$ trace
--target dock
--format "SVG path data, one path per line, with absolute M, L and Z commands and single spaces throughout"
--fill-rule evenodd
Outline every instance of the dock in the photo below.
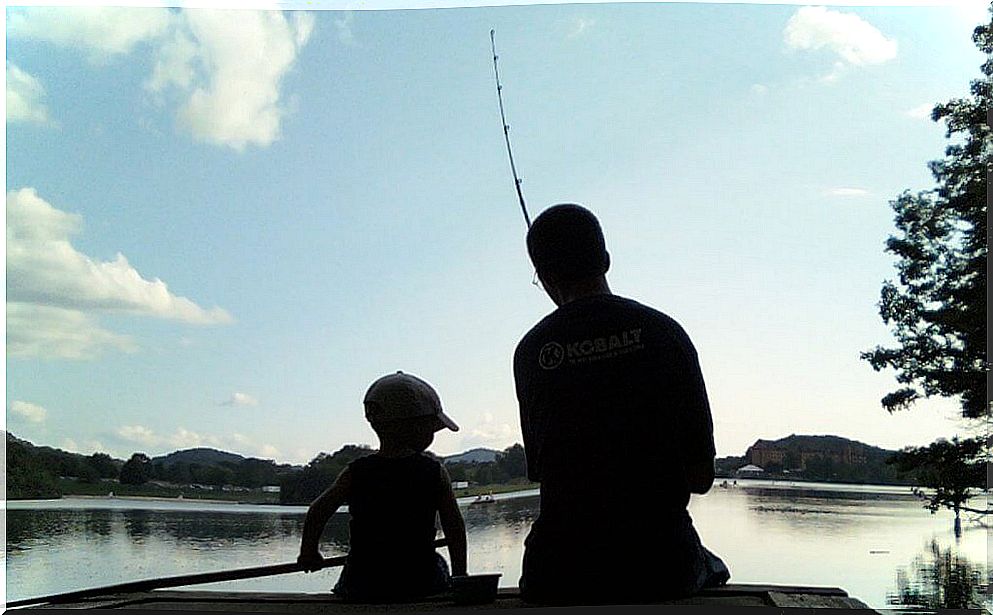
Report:
M 500 588 L 495 602 L 478 605 L 455 605 L 450 595 L 442 594 L 416 602 L 395 604 L 365 604 L 347 603 L 329 593 L 277 593 L 162 590 L 98 596 L 72 602 L 25 607 L 31 609 L 106 609 L 151 610 L 322 613 L 337 614 L 403 612 L 407 613 L 436 612 L 496 611 L 510 609 L 543 608 L 523 602 L 517 588 Z M 662 606 L 711 606 L 722 609 L 731 607 L 816 608 L 873 611 L 869 606 L 838 588 L 743 584 L 730 584 L 719 588 L 707 589 L 692 597 L 655 604 Z

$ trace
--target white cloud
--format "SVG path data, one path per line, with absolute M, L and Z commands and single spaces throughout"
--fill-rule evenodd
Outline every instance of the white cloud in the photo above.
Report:
M 866 190 L 861 188 L 845 187 L 838 187 L 840 188 L 835 188 L 830 191 L 830 195 L 837 196 L 847 197 L 864 196 L 870 193 Z
M 217 447 L 221 446 L 221 439 L 214 436 L 204 435 L 194 432 L 183 427 L 178 427 L 172 435 L 160 435 L 150 428 L 142 425 L 125 425 L 117 428 L 116 435 L 125 441 L 145 446 L 154 449 L 163 450 L 167 448 L 176 449 L 182 449 L 206 446 Z
M 932 111 L 935 105 L 932 103 L 925 103 L 904 112 L 904 115 L 913 119 L 923 120 L 924 119 L 930 119 Z
M 159 444 L 162 440 L 150 429 L 141 425 L 124 425 L 117 429 L 116 435 L 125 441 L 151 447 Z
M 888 38 L 876 28 L 855 14 L 838 12 L 822 7 L 800 7 L 789 20 L 783 32 L 785 42 L 791 49 L 814 51 L 824 49 L 832 52 L 840 58 L 829 74 L 822 78 L 823 82 L 837 80 L 848 66 L 859 66 L 883 63 L 897 57 L 897 41 Z
M 5 69 L 6 83 L 6 123 L 12 123 L 23 122 L 47 125 L 51 123 L 48 110 L 44 103 L 45 91 L 40 82 L 34 77 L 8 62 Z
M 8 301 L 6 305 L 6 348 L 9 357 L 38 357 L 72 359 L 93 359 L 109 349 L 132 353 L 138 348 L 130 337 L 117 334 L 102 328 L 89 316 L 80 311 L 48 306 Z
M 81 50 L 95 60 L 104 61 L 114 56 L 133 52 L 142 43 L 146 43 L 153 55 L 153 71 L 145 82 L 145 88 L 163 102 L 167 93 L 176 92 L 177 121 L 198 140 L 242 151 L 248 145 L 266 147 L 279 137 L 281 120 L 287 112 L 280 93 L 281 83 L 312 34 L 315 20 L 311 12 L 295 11 L 288 17 L 282 11 L 94 7 L 56 8 L 30 7 L 12 12 L 8 18 L 8 36 L 13 39 L 37 40 Z M 347 16 L 343 25 L 349 27 L 350 22 Z
M 107 453 L 106 449 L 101 442 L 94 440 L 90 440 L 82 444 L 77 443 L 73 438 L 65 438 L 62 443 L 61 448 L 66 451 L 89 455 L 95 453 L 100 452 Z
M 126 442 L 144 447 L 147 453 L 153 455 L 192 448 L 209 447 L 247 456 L 274 459 L 280 456 L 280 449 L 269 443 L 258 443 L 251 438 L 240 433 L 226 434 L 219 436 L 194 432 L 180 425 L 172 434 L 161 435 L 145 425 L 123 425 L 114 432 L 117 438 Z
M 252 396 L 241 392 L 234 392 L 230 398 L 220 404 L 223 406 L 253 406 L 258 405 L 258 400 Z
M 750 89 L 751 93 L 757 96 L 763 96 L 768 93 L 769 88 L 762 84 L 753 84 Z
M 163 83 L 179 86 L 187 96 L 178 113 L 180 123 L 201 141 L 242 150 L 248 145 L 267 146 L 279 137 L 281 119 L 286 111 L 280 103 L 280 83 L 294 62 L 300 49 L 308 40 L 313 28 L 314 16 L 306 12 L 288 21 L 282 12 L 250 11 L 189 10 L 184 12 L 184 27 L 189 35 L 177 35 L 156 66 L 156 75 L 169 75 L 168 79 L 154 76 L 148 87 L 161 89 Z
M 139 43 L 157 39 L 165 34 L 174 18 L 167 8 L 132 8 L 125 10 L 116 7 L 78 6 L 74 7 L 25 7 L 10 10 L 7 19 L 7 33 L 9 38 L 47 42 L 61 46 L 77 48 L 87 52 L 92 61 L 104 61 L 111 56 L 130 53 Z
M 8 191 L 6 199 L 6 234 L 8 351 L 24 356 L 54 356 L 68 358 L 86 358 L 109 346 L 127 350 L 135 348 L 129 339 L 100 328 L 91 316 L 92 312 L 121 312 L 198 324 L 219 324 L 232 322 L 231 316 L 221 308 L 204 309 L 187 298 L 171 294 L 165 282 L 158 279 L 147 280 L 119 253 L 113 261 L 97 261 L 77 251 L 69 241 L 70 236 L 80 232 L 82 217 L 59 210 L 38 196 L 33 188 Z
M 194 448 L 208 446 L 217 448 L 221 446 L 221 440 L 214 436 L 204 435 L 188 430 L 183 427 L 179 427 L 175 433 L 167 439 L 169 444 L 178 449 Z
M 10 412 L 18 417 L 34 423 L 42 423 L 46 418 L 48 410 L 40 406 L 29 402 L 21 401 L 13 401 L 10 406 Z
M 482 423 L 463 430 L 464 434 L 460 439 L 460 446 L 465 450 L 477 447 L 483 447 L 501 450 L 509 446 L 516 441 L 520 441 L 520 430 L 509 423 L 498 421 L 490 411 L 484 411 Z
M 595 20 L 583 17 L 577 17 L 572 23 L 571 28 L 567 36 L 569 38 L 576 38 L 587 32 L 596 22 Z

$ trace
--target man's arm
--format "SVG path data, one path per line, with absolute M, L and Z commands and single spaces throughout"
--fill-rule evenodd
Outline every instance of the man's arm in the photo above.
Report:
M 300 551 L 297 561 L 307 567 L 306 572 L 316 570 L 322 559 L 319 549 L 319 540 L 325 526 L 330 518 L 335 512 L 347 499 L 351 481 L 351 475 L 347 466 L 339 475 L 333 485 L 326 490 L 312 502 L 306 515 L 302 535 Z
M 680 330 L 682 361 L 676 367 L 676 376 L 679 383 L 677 405 L 679 409 L 677 421 L 682 462 L 686 483 L 691 493 L 702 494 L 707 493 L 712 486 L 715 477 L 714 462 L 716 455 L 713 437 L 713 427 L 711 411 L 701 369 L 696 351 L 685 332 Z
M 465 526 L 456 499 L 452 490 L 450 477 L 445 468 L 441 465 L 440 480 L 440 500 L 438 506 L 439 516 L 445 538 L 451 562 L 453 576 L 463 576 L 467 574 L 467 543 Z
M 523 444 L 525 455 L 526 474 L 529 481 L 534 482 L 540 482 L 540 474 L 538 466 L 538 452 L 532 425 L 532 419 L 526 393 L 526 373 L 527 369 L 524 364 L 524 358 L 522 354 L 522 342 L 515 351 L 513 366 L 516 395 L 518 400 Z

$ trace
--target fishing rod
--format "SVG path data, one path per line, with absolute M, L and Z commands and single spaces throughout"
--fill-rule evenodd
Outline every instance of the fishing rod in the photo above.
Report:
M 521 185 L 522 181 L 518 176 L 515 165 L 510 142 L 509 133 L 510 128 L 506 120 L 502 95 L 502 85 L 500 81 L 497 62 L 498 58 L 495 47 L 495 30 L 491 29 L 490 33 L 491 37 L 491 46 L 493 57 L 494 72 L 498 97 L 500 113 L 503 126 L 508 155 L 517 193 L 522 211 L 528 228 L 531 226 L 531 220 L 527 211 Z
M 223 571 L 191 574 L 142 580 L 56 594 L 7 602 L 5 606 L 9 608 L 20 607 L 36 604 L 58 604 L 72 601 L 117 594 L 147 592 L 158 589 L 191 585 L 247 579 L 305 571 L 311 571 L 344 565 L 347 561 L 347 555 L 325 558 L 322 562 L 311 568 L 307 568 L 302 564 L 296 562 Z M 436 548 L 445 547 L 449 544 L 446 539 L 436 539 L 432 545 Z

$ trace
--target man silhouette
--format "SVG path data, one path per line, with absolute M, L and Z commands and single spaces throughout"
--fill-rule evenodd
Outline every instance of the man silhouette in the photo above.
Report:
M 515 351 L 514 372 L 529 478 L 541 486 L 540 512 L 527 537 L 520 586 L 523 598 L 529 602 L 586 604 L 653 601 L 690 595 L 702 588 L 726 583 L 730 575 L 722 560 L 703 547 L 687 511 L 690 493 L 706 494 L 714 482 L 714 448 L 711 413 L 695 349 L 680 325 L 661 312 L 611 293 L 605 277 L 610 261 L 599 222 L 592 213 L 578 205 L 566 204 L 549 207 L 532 223 L 526 245 L 542 286 L 558 308 L 527 332 Z

